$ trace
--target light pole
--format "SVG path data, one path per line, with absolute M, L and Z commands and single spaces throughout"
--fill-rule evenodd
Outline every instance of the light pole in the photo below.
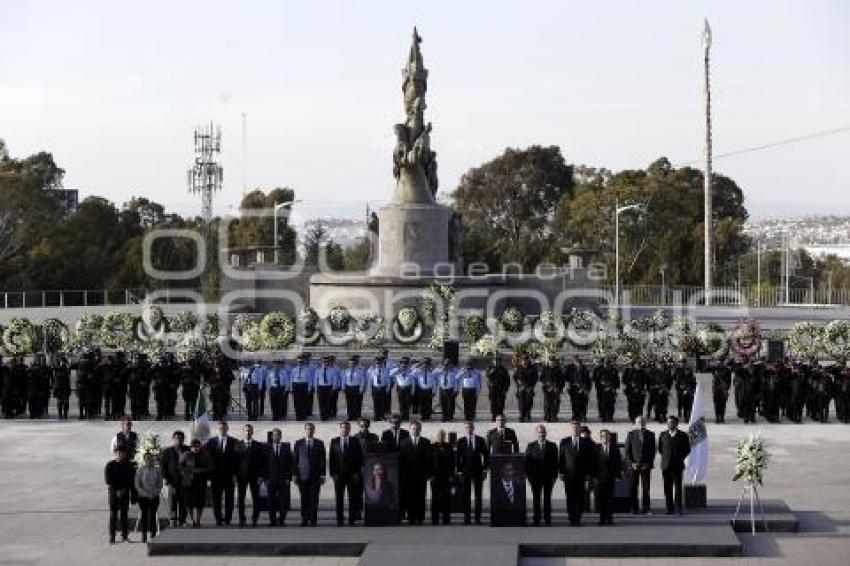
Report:
M 275 204 L 273 208 L 273 216 L 274 224 L 273 228 L 274 248 L 274 263 L 276 266 L 279 262 L 279 223 L 278 214 L 280 210 L 287 208 L 300 201 L 298 200 L 292 200 L 281 203 Z
M 756 303 L 758 307 L 761 307 L 761 242 L 760 240 L 756 242 L 757 244 L 757 275 L 756 298 Z
M 619 207 L 618 205 L 615 209 L 615 300 L 618 307 L 620 304 L 620 288 L 619 265 L 619 215 L 623 212 L 633 209 L 641 208 L 639 204 L 635 204 Z
M 659 268 L 659 272 L 661 276 L 661 294 L 662 298 L 661 302 L 662 306 L 666 306 L 666 288 L 665 273 L 667 266 L 666 264 L 662 264 Z

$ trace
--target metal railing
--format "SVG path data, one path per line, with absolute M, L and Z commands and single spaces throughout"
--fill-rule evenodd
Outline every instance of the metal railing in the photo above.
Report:
M 764 307 L 809 306 L 850 305 L 850 289 L 792 288 L 786 293 L 785 288 L 775 287 L 714 287 L 712 305 L 746 306 L 752 308 Z M 704 288 L 700 286 L 621 285 L 621 303 L 639 306 L 662 306 L 701 303 L 704 295 Z M 602 290 L 609 293 L 613 298 L 615 290 L 613 286 L 601 286 Z
M 105 289 L 71 290 L 13 291 L 0 291 L 0 309 L 54 308 L 59 307 L 114 306 L 128 306 L 141 304 L 149 293 L 156 293 L 158 303 L 187 303 L 193 301 L 185 296 L 187 291 L 202 293 L 200 289 L 181 289 L 149 290 L 137 288 L 135 289 Z M 219 297 L 219 292 L 215 289 L 212 294 Z M 201 294 L 211 294 L 207 291 Z

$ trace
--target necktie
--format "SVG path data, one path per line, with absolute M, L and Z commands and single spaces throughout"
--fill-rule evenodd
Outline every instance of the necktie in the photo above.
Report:
M 326 374 L 326 368 L 323 368 L 322 377 L 322 385 L 327 385 Z
M 279 457 L 280 444 L 276 444 L 275 447 L 275 457 Z
M 347 438 L 344 437 L 342 440 L 342 451 L 344 454 L 347 450 Z
M 221 448 L 222 452 L 225 452 L 226 450 L 226 437 L 221 439 Z
M 469 437 L 469 441 L 470 449 L 474 451 L 475 445 L 475 439 L 474 435 L 472 435 Z

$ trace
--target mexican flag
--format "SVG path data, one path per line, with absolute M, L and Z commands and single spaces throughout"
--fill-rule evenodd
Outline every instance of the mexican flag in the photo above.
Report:
M 202 380 L 193 415 L 194 416 L 191 439 L 198 439 L 205 444 L 210 435 L 210 421 L 207 409 L 207 403 L 203 380 Z

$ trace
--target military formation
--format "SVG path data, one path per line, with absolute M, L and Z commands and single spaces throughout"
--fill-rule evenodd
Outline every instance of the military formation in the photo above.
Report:
M 713 367 L 712 393 L 714 402 L 716 422 L 725 422 L 726 406 L 730 391 L 734 396 L 734 403 L 738 417 L 746 423 L 755 423 L 759 417 L 771 423 L 778 423 L 784 420 L 801 424 L 805 419 L 826 424 L 830 419 L 830 407 L 833 401 L 838 422 L 850 423 L 850 368 L 845 364 L 821 365 L 816 362 L 799 361 L 786 359 L 778 362 L 749 361 L 744 363 L 723 362 Z
M 135 419 L 191 419 L 202 386 L 210 402 L 212 417 L 221 420 L 236 411 L 251 420 L 270 417 L 273 421 L 318 419 L 356 421 L 364 415 L 365 399 L 371 400 L 370 418 L 383 420 L 396 410 L 406 422 L 415 416 L 420 420 L 475 420 L 485 387 L 490 419 L 504 413 L 509 393 L 515 394 L 520 422 L 531 422 L 538 395 L 542 397 L 543 421 L 556 422 L 571 419 L 587 422 L 589 399 L 595 394 L 599 422 L 614 422 L 619 394 L 625 397 L 629 422 L 642 415 L 661 424 L 672 414 L 686 423 L 690 418 L 698 378 L 688 361 L 631 363 L 621 368 L 610 360 L 589 366 L 578 355 L 566 363 L 553 356 L 541 364 L 524 355 L 508 367 L 497 357 L 482 365 L 469 360 L 459 365 L 448 358 L 435 362 L 426 356 L 416 361 L 407 357 L 393 358 L 386 350 L 366 361 L 356 354 L 341 362 L 331 355 L 314 358 L 306 352 L 291 360 L 251 361 L 236 365 L 223 357 L 178 362 L 170 352 L 153 363 L 143 354 L 104 353 L 96 349 L 79 354 L 72 362 L 60 355 L 48 362 L 38 354 L 29 365 L 18 355 L 7 362 L 0 357 L 0 407 L 5 418 L 45 418 L 53 396 L 58 419 L 68 419 L 71 397 L 76 395 L 79 419 L 117 419 L 126 414 Z M 850 423 L 850 369 L 844 364 L 821 365 L 815 362 L 785 360 L 778 362 L 721 360 L 708 368 L 712 375 L 711 394 L 717 423 L 725 423 L 730 394 L 738 417 L 746 423 L 761 421 L 828 422 L 832 405 L 839 422 Z M 341 415 L 341 397 L 346 402 Z

